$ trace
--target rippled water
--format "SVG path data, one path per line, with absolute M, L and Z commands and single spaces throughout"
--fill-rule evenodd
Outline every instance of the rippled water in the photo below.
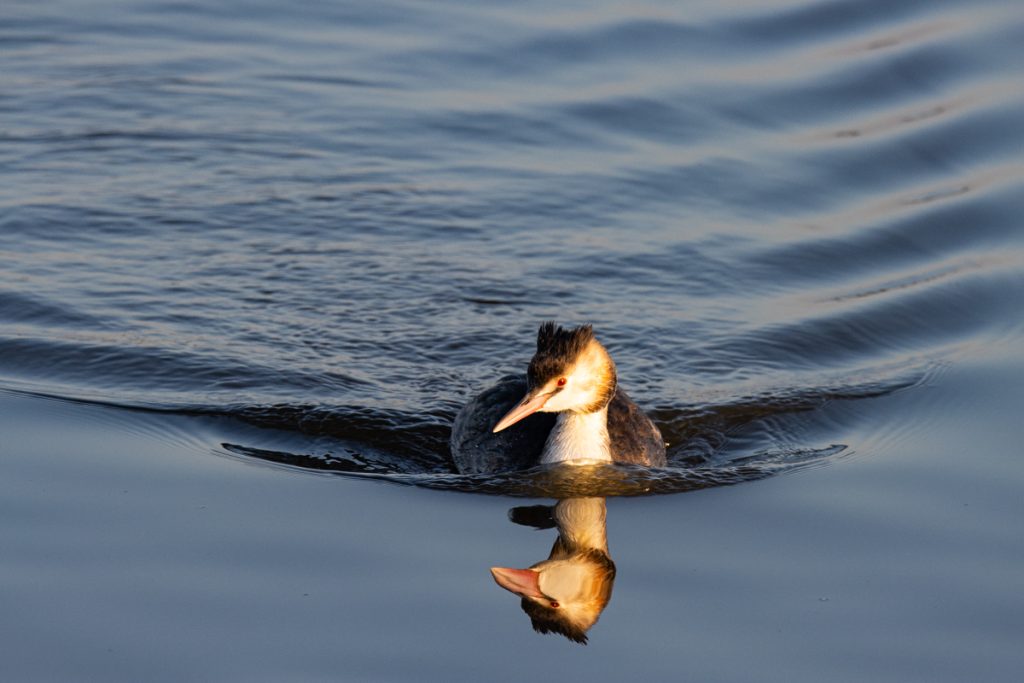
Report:
M 217 545 L 211 530 L 173 562 L 198 581 L 222 571 L 226 592 L 211 607 L 233 614 L 266 596 L 246 591 L 244 558 L 290 585 L 297 577 L 268 557 L 315 556 L 328 539 L 271 532 L 241 482 L 255 476 L 293 525 L 316 529 L 320 502 L 343 490 L 357 510 L 377 510 L 363 533 L 338 520 L 343 534 L 377 533 L 334 557 L 339 573 L 391 571 L 394 582 L 423 582 L 379 555 L 384 540 L 408 539 L 404 520 L 436 511 L 450 529 L 468 510 L 503 523 L 507 500 L 375 486 L 367 479 L 500 496 L 675 495 L 608 504 L 643 523 L 659 546 L 680 532 L 680 516 L 706 517 L 714 535 L 734 533 L 739 519 L 780 518 L 779 529 L 798 533 L 805 518 L 839 519 L 825 539 L 890 538 L 873 526 L 873 513 L 914 534 L 935 534 L 916 560 L 891 570 L 919 573 L 961 551 L 961 536 L 987 539 L 1008 553 L 981 572 L 924 583 L 977 605 L 948 613 L 965 631 L 938 629 L 922 604 L 901 605 L 917 635 L 902 653 L 882 652 L 851 634 L 883 617 L 901 583 L 840 616 L 833 627 L 864 657 L 874 653 L 874 680 L 1012 680 L 1015 651 L 1000 645 L 1024 633 L 1021 622 L 987 606 L 999 594 L 1021 609 L 1019 413 L 1024 362 L 1024 16 L 1018 2 L 270 3 L 8 2 L 0 12 L 0 388 L 8 405 L 6 534 L 18 550 L 5 561 L 17 582 L 39 570 L 82 595 L 97 587 L 58 546 L 45 550 L 13 536 L 52 534 L 46 514 L 95 521 L 86 539 L 102 545 L 102 504 L 74 503 L 45 485 L 72 469 L 91 473 L 77 497 L 125 477 L 139 488 L 183 457 L 194 480 L 223 484 L 235 514 L 213 515 L 214 528 L 265 539 L 267 556 L 226 555 L 215 568 L 196 558 Z M 622 385 L 655 419 L 669 443 L 670 468 L 461 477 L 447 452 L 449 425 L 462 402 L 506 373 L 524 371 L 539 322 L 592 323 L 618 365 Z M 485 584 L 471 606 L 456 598 L 455 585 L 433 586 L 451 601 L 423 609 L 420 625 L 478 620 L 458 645 L 434 644 L 416 660 L 439 664 L 433 677 L 408 664 L 350 669 L 310 644 L 308 666 L 235 667 L 228 646 L 175 670 L 185 677 L 274 675 L 447 678 L 455 652 L 479 647 L 495 620 L 482 615 L 475 600 L 501 608 L 511 598 Z M 646 620 L 624 608 L 597 626 L 583 662 L 606 675 L 626 642 L 656 676 L 674 668 L 646 646 L 683 637 L 667 614 Z M 777 552 L 801 558 L 801 547 L 736 552 L 735 582 L 703 585 L 727 604 L 689 599 L 709 635 L 719 632 L 702 607 L 745 621 Z M 814 638 L 819 655 L 775 666 L 783 680 L 855 679 L 863 660 L 778 603 L 782 632 Z M 141 661 L 160 660 L 116 627 L 61 615 L 20 630 L 27 654 L 44 646 L 41 633 L 106 633 Z M 708 659 L 689 662 L 699 680 L 752 680 L 770 653 L 797 647 L 782 635 L 721 668 Z M 928 505 L 965 488 L 965 467 L 985 480 L 977 485 L 994 507 L 952 527 Z M 159 617 L 196 584 L 183 580 L 124 617 L 163 637 Z M 491 528 L 435 540 L 437 554 L 486 562 Z M 633 559 L 634 580 L 689 595 L 668 572 L 671 552 Z M 78 670 L 131 679 L 134 670 L 85 649 L 70 658 Z M 346 605 L 367 624 L 379 610 L 396 615 L 421 599 L 386 591 L 376 605 Z M 518 625 L 513 649 L 544 647 L 536 662 L 559 662 L 569 645 L 534 636 Z M 306 644 L 327 633 L 305 607 L 287 611 Z M 143 465 L 106 456 L 127 434 L 142 435 Z M 687 492 L 803 471 L 718 493 L 730 506 Z M 375 653 L 382 636 L 343 628 L 348 643 Z M 839 558 L 800 576 L 811 585 L 851 565 Z M 980 671 L 975 656 L 949 642 L 981 643 L 993 670 Z M 456 677 L 480 680 L 488 645 Z M 60 675 L 46 666 L 14 668 L 18 678 Z M 21 588 L 22 608 L 36 611 L 45 599 Z M 886 493 L 935 484 L 910 502 Z M 423 628 L 392 635 L 402 650 Z M 104 424 L 94 442 L 76 424 Z M 464 576 L 491 581 L 475 564 Z M 99 604 L 80 605 L 83 614 L 102 613 Z

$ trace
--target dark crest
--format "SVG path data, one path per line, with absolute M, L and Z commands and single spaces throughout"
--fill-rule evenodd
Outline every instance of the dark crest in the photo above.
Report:
M 542 605 L 527 598 L 522 598 L 521 605 L 524 612 L 530 617 L 534 630 L 541 634 L 557 633 L 573 641 L 585 645 L 589 641 L 584 629 L 572 623 L 555 609 Z
M 537 351 L 529 365 L 528 376 L 531 387 L 542 384 L 554 377 L 563 374 L 566 369 L 595 338 L 591 325 L 586 325 L 570 329 L 563 328 L 548 320 L 540 326 L 537 341 Z

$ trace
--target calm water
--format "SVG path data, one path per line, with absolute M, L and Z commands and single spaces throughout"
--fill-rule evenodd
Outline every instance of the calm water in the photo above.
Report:
M 530 3 L 8 2 L 0 10 L 0 499 L 3 680 L 544 680 L 555 675 L 707 681 L 1015 681 L 1024 669 L 1024 218 L 1024 10 L 1018 2 L 760 2 Z M 523 371 L 541 320 L 591 322 L 617 362 L 622 385 L 655 418 L 670 445 L 668 470 L 468 477 L 455 474 L 447 445 L 450 422 L 465 399 L 506 373 Z M 516 599 L 493 584 L 488 566 L 525 567 L 546 557 L 558 530 L 530 531 L 523 508 L 581 495 L 607 496 L 607 542 L 618 569 L 612 598 L 584 647 L 532 630 Z

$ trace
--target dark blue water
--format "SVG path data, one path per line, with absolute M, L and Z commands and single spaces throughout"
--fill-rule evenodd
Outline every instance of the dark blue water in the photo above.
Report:
M 0 588 L 5 596 L 3 679 L 510 680 L 565 674 L 599 679 L 1015 681 L 1024 667 L 1024 464 L 1021 460 L 1024 365 L 1024 13 L 1018 2 L 524 3 L 12 2 L 0 7 L 0 469 Z M 621 384 L 655 419 L 670 445 L 667 470 L 460 476 L 448 453 L 449 424 L 465 399 L 505 374 L 524 371 L 539 322 L 592 323 L 618 365 Z M 510 525 L 507 509 L 577 495 L 608 496 L 608 545 L 618 568 L 613 597 L 585 647 L 532 632 L 515 599 L 492 584 L 487 566 L 525 566 L 545 558 L 555 533 Z

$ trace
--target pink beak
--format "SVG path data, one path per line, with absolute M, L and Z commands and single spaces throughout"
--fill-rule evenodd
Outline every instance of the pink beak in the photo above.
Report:
M 539 573 L 528 569 L 519 569 L 494 567 L 490 570 L 497 584 L 508 591 L 521 596 L 543 599 L 544 597 L 539 588 Z
M 528 393 L 520 402 L 504 415 L 494 427 L 492 432 L 497 433 L 544 407 L 551 395 L 550 393 L 539 393 L 535 395 Z

